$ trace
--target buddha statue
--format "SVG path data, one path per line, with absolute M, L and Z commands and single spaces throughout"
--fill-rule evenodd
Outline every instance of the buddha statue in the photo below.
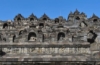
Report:
M 31 37 L 29 41 L 36 41 L 36 38 L 35 37 Z
M 60 41 L 62 41 L 64 37 L 62 35 L 59 40 Z

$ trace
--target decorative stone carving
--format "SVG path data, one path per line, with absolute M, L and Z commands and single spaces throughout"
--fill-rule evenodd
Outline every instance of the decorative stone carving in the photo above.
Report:
M 77 9 L 75 12 L 70 12 L 70 13 L 67 20 L 65 19 L 61 16 L 57 18 L 53 19 L 51 19 L 45 14 L 39 18 L 38 18 L 33 14 L 31 14 L 28 18 L 24 18 L 21 14 L 17 14 L 19 15 L 15 16 L 14 21 L 9 22 L 5 21 L 7 22 L 0 21 L 1 25 L 0 23 L 0 48 L 2 44 L 2 47 L 3 51 L 8 54 L 16 54 L 18 56 L 17 54 L 28 54 L 33 57 L 35 56 L 33 55 L 48 55 L 48 54 L 53 56 L 54 55 L 61 55 L 63 58 L 63 55 L 69 55 L 71 56 L 75 54 L 75 55 L 79 54 L 88 55 L 95 51 L 100 49 L 100 44 L 99 46 L 100 40 L 98 33 L 100 32 L 99 30 L 100 24 L 99 16 L 98 18 L 96 15 L 94 15 L 90 18 L 87 18 L 84 12 L 80 13 Z M 24 32 L 20 34 L 19 33 L 20 30 L 23 30 Z M 9 36 L 11 35 L 15 35 L 15 37 L 13 36 Z M 11 49 L 10 49 L 7 47 L 10 46 Z M 32 26 L 32 27 L 30 26 L 31 24 Z M 12 44 L 13 46 L 11 46 Z M 24 46 L 25 44 L 25 48 Z M 92 45 L 93 44 L 95 45 Z M 4 47 L 6 48 L 3 48 Z

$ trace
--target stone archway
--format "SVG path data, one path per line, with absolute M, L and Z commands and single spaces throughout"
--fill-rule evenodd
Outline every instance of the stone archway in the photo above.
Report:
M 0 50 L 0 56 L 3 56 L 7 54 L 1 49 Z
M 46 19 L 48 18 L 43 18 L 44 21 L 48 20 Z
M 3 29 L 9 26 L 8 25 L 7 23 L 6 23 L 3 24 Z
M 23 30 L 20 30 L 19 34 L 20 36 L 23 32 Z
M 79 16 L 78 16 L 74 19 L 79 20 L 80 20 Z
M 90 44 L 94 43 L 96 38 L 97 38 L 98 35 L 92 30 L 90 30 L 89 33 L 91 33 L 93 35 L 92 38 L 87 38 L 87 42 L 91 43 Z
M 36 37 L 37 37 L 36 33 L 32 32 L 31 31 L 28 35 L 28 41 L 36 41 Z
M 93 22 L 97 22 L 98 20 L 97 19 L 93 19 Z
M 44 27 L 44 23 L 39 23 L 40 28 L 41 27 Z
M 13 40 L 12 41 L 14 42 L 16 37 L 17 36 L 13 35 Z
M 57 17 L 55 20 L 55 23 L 59 23 L 59 19 Z
M 62 40 L 63 40 L 64 37 L 65 39 L 65 33 L 61 32 L 59 32 L 57 36 L 57 41 Z
M 19 17 L 18 16 L 17 21 L 21 21 L 21 18 Z
M 34 21 L 34 18 L 30 18 L 30 21 Z

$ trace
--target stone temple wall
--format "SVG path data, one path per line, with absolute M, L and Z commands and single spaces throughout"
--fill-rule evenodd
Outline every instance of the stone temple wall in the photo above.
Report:
M 33 14 L 26 18 L 20 14 L 19 14 L 15 16 L 13 22 L 12 20 L 4 21 L 0 21 L 0 55 L 2 60 L 0 60 L 1 61 L 14 61 L 11 59 L 15 59 L 18 61 L 23 61 L 28 60 L 28 62 L 31 58 L 31 61 L 55 61 L 53 62 L 60 61 L 99 61 L 100 59 L 99 51 L 100 49 L 100 27 L 100 18 L 94 14 L 93 15 L 92 17 L 88 18 L 87 18 L 86 14 L 77 10 L 74 12 L 70 12 L 67 19 L 66 19 L 61 16 L 58 17 L 54 19 L 52 19 L 45 14 L 44 14 L 39 18 L 38 18 Z

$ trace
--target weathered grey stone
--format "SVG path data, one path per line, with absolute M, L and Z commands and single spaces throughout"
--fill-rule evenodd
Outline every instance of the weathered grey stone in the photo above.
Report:
M 7 59 L 5 60 L 2 61 L 6 61 L 27 61 L 29 60 L 34 61 L 88 61 L 86 60 L 95 61 L 100 60 L 99 56 L 100 46 L 100 34 L 99 36 L 100 30 L 100 21 L 99 17 L 97 17 L 94 13 L 93 16 L 91 18 L 87 18 L 85 14 L 86 13 L 80 13 L 77 9 L 73 14 L 72 12 L 68 15 L 68 19 L 67 20 L 65 19 L 61 16 L 57 18 L 53 19 L 51 19 L 45 14 L 41 17 L 39 19 L 34 15 L 33 14 L 28 17 L 29 18 L 25 18 L 20 14 L 19 13 L 16 17 L 15 15 L 14 21 L 10 21 L 10 20 L 5 22 L 1 21 L 0 22 L 0 49 L 2 53 L 4 52 L 7 54 L 3 55 L 0 55 L 2 59 Z M 46 56 L 49 55 L 51 56 Z M 95 60 L 92 59 L 94 58 Z M 6 58 L 10 58 L 8 59 Z M 63 64 L 62 62 L 61 64 Z M 69 57 L 66 57 L 67 56 Z M 17 57 L 17 60 L 16 59 Z M 3 60 L 0 60 L 1 61 Z

